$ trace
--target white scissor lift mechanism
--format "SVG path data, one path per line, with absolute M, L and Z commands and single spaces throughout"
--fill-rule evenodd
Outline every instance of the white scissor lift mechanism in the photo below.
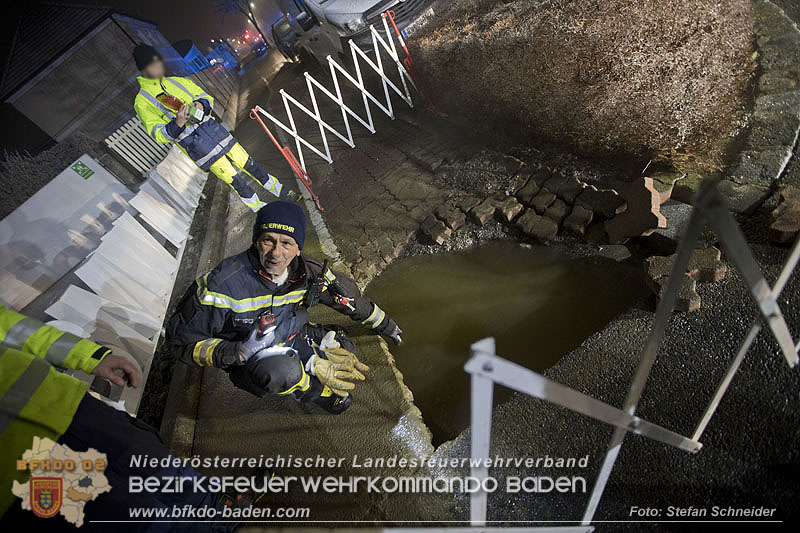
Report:
M 382 22 L 387 39 L 385 40 L 373 24 L 370 28 L 375 56 L 374 61 L 351 40 L 349 45 L 355 70 L 354 76 L 329 55 L 327 59 L 333 84 L 333 92 L 327 88 L 307 72 L 304 73 L 312 110 L 282 89 L 280 92 L 288 120 L 288 125 L 258 105 L 254 109 L 295 140 L 300 165 L 306 170 L 304 147 L 329 163 L 333 162 L 327 134 L 330 133 L 351 148 L 355 147 L 350 120 L 354 119 L 371 133 L 376 132 L 371 107 L 371 103 L 393 120 L 395 116 L 391 93 L 397 94 L 409 107 L 414 107 L 409 85 L 417 89 L 415 82 L 399 58 L 393 34 L 390 30 L 386 14 L 382 14 Z M 323 145 L 322 150 L 303 137 L 298 131 L 293 112 L 294 107 L 317 122 Z M 323 119 L 318 102 L 317 91 L 337 105 L 340 109 L 345 131 L 341 132 Z M 364 108 L 364 118 L 344 102 L 339 77 L 340 75 L 360 92 Z M 380 77 L 384 101 L 369 92 L 365 85 L 361 63 L 363 62 Z M 386 75 L 381 49 L 387 54 L 396 67 L 400 78 L 400 87 Z
M 623 407 L 619 409 L 497 356 L 493 337 L 472 344 L 472 356 L 464 368 L 471 376 L 471 455 L 473 459 L 489 459 L 494 385 L 500 384 L 517 391 L 561 406 L 611 425 L 615 428 L 583 517 L 572 529 L 576 531 L 592 531 L 591 524 L 627 432 L 638 434 L 694 454 L 701 449 L 700 439 L 751 346 L 764 324 L 768 326 L 789 366 L 797 365 L 800 343 L 793 340 L 777 300 L 800 259 L 800 236 L 796 241 L 774 286 L 770 287 L 732 214 L 726 208 L 715 181 L 704 182 L 697 196 L 690 220 L 682 238 L 664 296 L 659 302 L 652 327 Z M 705 222 L 716 232 L 728 257 L 738 269 L 759 309 L 759 316 L 755 319 L 706 408 L 691 438 L 637 417 L 635 412 L 660 346 L 694 247 Z M 487 519 L 487 493 L 481 491 L 471 494 L 470 523 L 474 526 L 485 526 Z M 488 476 L 488 469 L 482 466 L 471 469 L 471 475 L 482 480 Z M 533 527 L 532 530 L 553 529 Z

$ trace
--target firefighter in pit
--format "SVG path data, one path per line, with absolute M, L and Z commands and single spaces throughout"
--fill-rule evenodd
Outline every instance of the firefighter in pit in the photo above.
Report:
M 246 175 L 277 197 L 295 201 L 301 196 L 282 184 L 257 164 L 224 126 L 212 118 L 213 98 L 187 78 L 165 76 L 165 69 L 162 57 L 153 47 L 141 44 L 135 47 L 133 53 L 135 62 L 142 75 L 138 77 L 140 89 L 135 99 L 134 108 L 149 135 L 157 142 L 164 144 L 175 143 L 204 171 L 212 173 L 231 187 L 251 210 L 258 211 L 264 204 L 247 182 Z
M 253 233 L 253 244 L 248 250 L 224 260 L 214 269 L 190 287 L 167 326 L 167 339 L 177 350 L 183 362 L 225 369 L 236 386 L 261 397 L 267 394 L 291 395 L 300 402 L 313 402 L 332 414 L 342 413 L 351 403 L 349 391 L 355 387 L 354 381 L 365 379 L 363 372 L 369 369 L 354 354 L 355 345 L 344 335 L 307 322 L 307 308 L 321 302 L 400 344 L 402 331 L 376 304 L 361 295 L 352 279 L 327 269 L 327 265 L 301 253 L 305 238 L 305 216 L 299 205 L 276 200 L 258 211 Z

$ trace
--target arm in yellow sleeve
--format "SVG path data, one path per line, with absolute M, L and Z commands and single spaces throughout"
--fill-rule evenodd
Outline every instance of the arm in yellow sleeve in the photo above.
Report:
M 46 360 L 53 365 L 91 373 L 97 365 L 111 350 L 87 340 L 46 325 L 37 320 L 12 311 L 0 305 L 0 345 L 5 348 L 10 348 L 25 352 Z

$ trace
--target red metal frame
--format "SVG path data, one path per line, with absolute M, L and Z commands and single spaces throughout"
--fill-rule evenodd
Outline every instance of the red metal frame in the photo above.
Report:
M 296 175 L 302 182 L 310 194 L 319 210 L 324 212 L 324 210 L 317 195 L 313 191 L 311 187 L 312 181 L 310 177 L 300 164 L 296 157 L 288 146 L 282 146 L 274 135 L 261 118 L 258 113 L 257 108 L 253 108 L 249 114 L 250 118 L 258 121 L 269 137 L 287 161 Z
M 435 114 L 439 113 L 433 101 L 429 98 L 422 82 L 422 80 L 414 64 L 404 38 L 395 21 L 395 11 L 389 10 L 382 15 L 388 18 L 396 34 L 406 56 L 403 60 L 403 64 L 413 79 L 418 91 L 425 101 L 429 110 Z

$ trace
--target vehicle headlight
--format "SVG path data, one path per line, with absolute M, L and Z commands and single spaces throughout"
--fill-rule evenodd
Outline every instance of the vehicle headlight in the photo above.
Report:
M 330 22 L 342 29 L 349 34 L 358 32 L 367 26 L 367 24 L 363 14 L 340 14 L 336 15 L 330 15 L 327 17 Z

